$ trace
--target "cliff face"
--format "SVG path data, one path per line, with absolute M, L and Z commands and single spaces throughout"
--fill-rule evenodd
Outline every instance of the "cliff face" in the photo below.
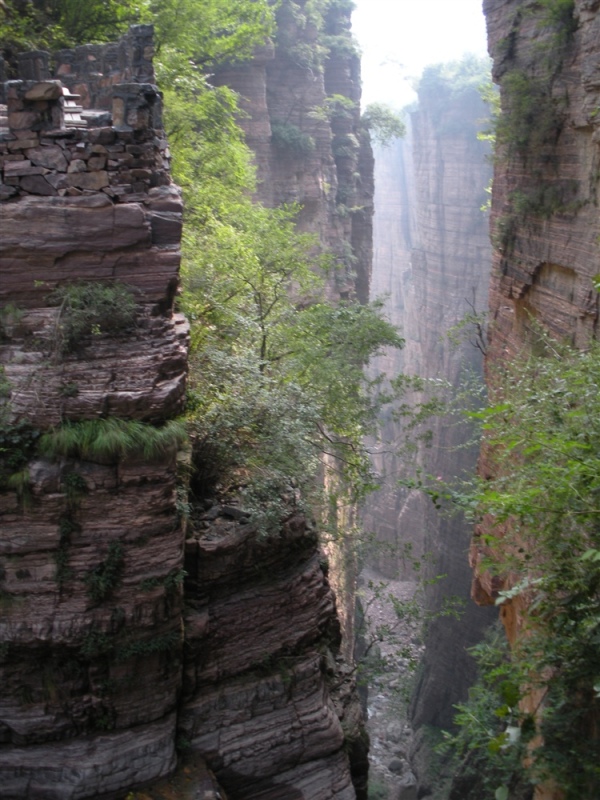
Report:
M 371 264 L 373 193 L 373 161 L 368 135 L 360 124 L 360 60 L 350 33 L 351 24 L 349 4 L 329 2 L 311 3 L 306 0 L 286 0 L 277 13 L 278 32 L 274 47 L 267 47 L 258 52 L 251 63 L 217 71 L 216 81 L 239 91 L 244 115 L 240 120 L 248 144 L 255 154 L 258 181 L 257 198 L 269 207 L 291 202 L 300 204 L 299 227 L 318 235 L 320 242 L 334 254 L 339 268 L 330 287 L 332 297 L 358 296 L 360 300 L 367 301 Z
M 119 416 L 151 429 L 183 408 L 187 353 L 187 323 L 171 309 L 178 271 L 181 212 L 179 193 L 170 185 L 165 158 L 166 144 L 157 125 L 159 100 L 155 87 L 121 83 L 115 90 L 115 104 L 128 108 L 121 127 L 66 126 L 63 84 L 42 74 L 39 79 L 8 84 L 8 126 L 2 137 L 2 207 L 2 337 L 0 353 L 4 379 L 3 451 L 9 465 L 14 458 L 26 461 L 27 472 L 17 492 L 8 478 L 1 491 L 2 557 L 0 792 L 1 797 L 80 797 L 106 793 L 166 773 L 175 766 L 176 703 L 181 681 L 181 594 L 177 587 L 183 563 L 182 535 L 175 515 L 176 438 L 153 460 L 133 448 L 124 457 L 109 446 L 102 456 L 84 455 L 80 445 L 43 458 L 32 444 L 37 433 L 57 426 Z M 69 313 L 53 292 L 80 281 L 126 283 L 135 311 L 123 330 L 109 320 L 67 346 L 61 336 Z
M 598 270 L 600 223 L 597 206 L 600 169 L 600 122 L 597 111 L 600 100 L 600 74 L 598 64 L 598 42 L 600 34 L 600 2 L 585 0 L 575 2 L 567 24 L 556 25 L 531 3 L 485 2 L 489 44 L 494 60 L 494 79 L 500 83 L 503 113 L 508 123 L 495 168 L 491 226 L 494 245 L 489 299 L 491 326 L 486 366 L 491 376 L 496 365 L 531 346 L 531 319 L 537 321 L 553 335 L 581 347 L 598 334 L 598 296 L 591 283 Z M 476 572 L 474 594 L 479 602 L 493 602 L 499 585 L 493 585 L 489 575 L 476 571 L 485 550 L 475 540 L 470 557 Z M 519 622 L 515 603 L 504 603 L 501 614 L 513 635 Z M 526 94 L 526 107 L 519 112 L 518 96 Z M 488 470 L 485 450 L 481 460 L 481 471 Z
M 168 176 L 168 153 L 160 122 L 160 95 L 150 81 L 151 30 L 139 25 L 119 44 L 61 52 L 57 68 L 76 97 L 50 71 L 43 53 L 27 59 L 29 80 L 8 85 L 8 129 L 0 134 L 2 239 L 1 328 L 2 445 L 19 464 L 20 482 L 0 469 L 2 536 L 0 562 L 0 798 L 113 796 L 170 773 L 176 765 L 175 740 L 184 746 L 198 792 L 218 785 L 197 763 L 206 761 L 230 797 L 326 800 L 366 796 L 366 745 L 360 733 L 361 714 L 350 669 L 338 657 L 340 638 L 333 593 L 323 569 L 316 534 L 304 519 L 291 512 L 278 537 L 259 541 L 240 508 L 214 506 L 196 514 L 186 531 L 178 520 L 177 497 L 181 436 L 164 422 L 183 409 L 188 348 L 188 323 L 172 309 L 178 282 L 181 201 Z M 97 318 L 84 332 L 70 329 L 80 290 L 91 286 L 120 287 L 135 309 L 122 326 L 114 316 Z M 78 444 L 38 446 L 41 433 L 79 432 Z M 150 458 L 129 436 L 163 437 Z M 109 437 L 100 447 L 97 432 Z
M 456 94 L 447 86 L 420 91 L 418 110 L 411 115 L 408 138 L 379 153 L 376 162 L 376 199 L 373 292 L 388 293 L 387 309 L 393 321 L 400 325 L 407 342 L 403 351 L 385 356 L 376 366 L 391 375 L 403 372 L 427 378 L 444 379 L 459 388 L 467 368 L 481 376 L 483 354 L 468 341 L 455 346 L 445 334 L 467 314 L 484 310 L 490 254 L 487 215 L 481 212 L 491 171 L 487 146 L 476 138 L 479 122 L 489 114 L 474 88 Z M 377 468 L 386 478 L 386 486 L 367 507 L 366 528 L 375 531 L 382 548 L 370 558 L 383 575 L 410 577 L 412 556 L 406 559 L 404 547 L 409 543 L 415 556 L 431 553 L 430 575 L 446 576 L 427 589 L 426 600 L 430 609 L 439 610 L 445 597 L 456 596 L 467 602 L 460 621 L 447 618 L 434 621 L 428 629 L 423 666 L 413 698 L 411 715 L 415 728 L 426 724 L 446 727 L 452 722 L 454 703 L 466 694 L 474 670 L 464 649 L 478 640 L 490 617 L 468 601 L 470 578 L 466 556 L 470 532 L 463 519 L 440 517 L 428 497 L 395 486 L 395 480 L 405 474 L 402 457 L 383 455 L 376 457 Z M 457 449 L 469 434 L 446 417 L 426 423 L 432 433 L 431 448 L 423 448 L 416 458 L 426 472 L 448 479 L 475 468 L 475 449 Z M 390 420 L 384 429 L 384 438 L 401 446 L 404 435 L 401 425 Z M 389 547 L 395 548 L 396 556 L 390 554 Z
M 535 353 L 538 327 L 582 350 L 598 333 L 598 297 L 591 280 L 598 271 L 600 222 L 597 208 L 600 158 L 600 122 L 597 117 L 600 99 L 599 43 L 600 39 L 600 3 L 595 0 L 577 0 L 559 5 L 490 0 L 484 3 L 490 51 L 494 60 L 494 80 L 500 84 L 502 112 L 498 128 L 499 143 L 494 178 L 491 227 L 494 246 L 490 290 L 490 333 L 486 364 L 487 379 L 494 399 L 499 366 L 516 357 Z M 471 561 L 474 571 L 473 595 L 479 603 L 494 603 L 499 591 L 511 588 L 511 575 L 492 578 L 481 563 L 485 555 L 501 555 L 511 547 L 504 535 L 510 526 L 493 528 L 499 539 L 492 553 L 487 552 L 480 535 L 485 532 L 485 519 L 471 546 Z M 501 617 L 512 644 L 528 626 L 530 599 L 525 591 L 501 604 Z M 546 744 L 551 735 L 543 726 L 547 703 L 552 704 L 552 669 L 543 677 L 549 692 L 530 688 L 520 704 L 523 711 L 541 720 Z M 535 800 L 555 800 L 575 795 L 571 786 L 562 791 L 548 780 L 535 787 Z M 486 477 L 495 477 L 493 452 L 484 444 L 480 459 L 480 473 Z M 592 700 L 586 705 L 590 732 L 585 744 L 594 749 L 594 706 Z M 594 779 L 587 794 L 585 787 L 576 796 L 594 796 Z M 561 701 L 567 708 L 573 699 L 568 691 Z M 577 775 L 587 774 L 576 756 Z M 569 752 L 578 753 L 576 744 L 569 744 Z M 567 737 L 577 728 L 569 723 Z M 535 562 L 535 554 L 528 552 L 525 557 Z M 579 683 L 573 694 L 582 694 Z M 560 595 L 569 595 L 561 585 Z

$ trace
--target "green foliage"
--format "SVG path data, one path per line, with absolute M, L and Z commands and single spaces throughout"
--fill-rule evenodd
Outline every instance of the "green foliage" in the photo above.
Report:
M 174 59 L 192 59 L 197 66 L 244 60 L 251 56 L 256 46 L 264 43 L 274 32 L 274 12 L 268 0 L 148 0 L 148 17 L 155 26 L 159 62 Z M 181 78 L 190 71 L 184 68 L 178 73 Z
M 558 103 L 552 96 L 550 79 L 532 76 L 520 69 L 513 69 L 505 74 L 502 79 L 502 89 L 503 95 L 502 112 L 498 118 L 496 128 L 496 143 L 510 157 L 516 154 L 524 158 L 543 155 L 544 150 L 556 142 L 562 126 L 562 117 Z
M 468 700 L 456 706 L 457 712 L 454 721 L 457 727 L 454 733 L 444 732 L 442 741 L 436 748 L 436 752 L 448 760 L 443 770 L 453 775 L 453 789 L 450 796 L 467 800 L 496 800 L 500 797 L 514 797 L 517 789 L 527 785 L 523 763 L 525 748 L 534 730 L 530 721 L 524 730 L 519 709 L 520 690 L 516 682 L 504 631 L 493 627 L 483 642 L 470 650 L 480 669 L 480 679 L 470 690 Z
M 555 29 L 559 38 L 557 44 L 565 44 L 571 37 L 577 28 L 577 21 L 574 15 L 575 8 L 575 4 L 574 0 L 539 0 L 539 5 L 542 7 L 541 26 Z
M 324 112 L 324 117 L 329 120 L 334 124 L 338 121 L 345 121 L 352 120 L 358 108 L 357 102 L 346 96 L 339 94 L 334 94 L 327 97 L 325 101 Z
M 472 490 L 455 494 L 455 498 L 476 521 L 483 521 L 482 543 L 489 547 L 488 568 L 510 582 L 497 603 L 511 603 L 518 595 L 526 601 L 530 622 L 511 652 L 510 674 L 515 684 L 541 690 L 543 699 L 535 719 L 519 717 L 521 730 L 533 726 L 543 738 L 531 753 L 533 780 L 554 779 L 568 800 L 592 799 L 599 780 L 597 715 L 600 711 L 596 689 L 600 659 L 600 532 L 598 521 L 600 514 L 600 401 L 597 389 L 600 379 L 600 345 L 594 340 L 583 353 L 553 340 L 538 327 L 531 325 L 538 356 L 518 360 L 497 377 L 499 403 L 477 414 L 486 434 L 488 459 L 493 477 L 478 482 Z
M 297 158 L 302 158 L 311 155 L 315 149 L 315 142 L 312 136 L 304 132 L 295 125 L 289 122 L 273 120 L 271 124 L 271 140 L 274 147 L 284 153 Z
M 110 41 L 126 31 L 129 24 L 139 21 L 142 3 L 135 0 L 88 0 L 85 4 L 75 0 L 54 0 L 48 3 L 41 0 L 5 0 L 0 7 L 0 38 L 5 53 L 12 62 L 16 53 L 24 50 L 41 49 L 54 50 L 88 42 Z
M 131 288 L 119 283 L 110 284 L 96 283 L 79 283 L 63 286 L 52 294 L 51 300 L 59 304 L 59 314 L 53 337 L 55 348 L 62 353 L 76 352 L 89 337 L 109 333 L 121 333 L 131 328 L 135 324 L 136 304 Z
M 332 144 L 332 152 L 336 158 L 349 158 L 356 159 L 361 145 L 355 135 L 351 133 L 346 133 L 334 137 Z
M 383 346 L 400 346 L 402 342 L 394 328 L 381 318 L 380 307 L 350 303 L 336 307 L 324 301 L 322 271 L 328 264 L 318 254 L 314 238 L 294 231 L 294 209 L 267 209 L 241 201 L 208 228 L 198 231 L 193 264 L 188 262 L 183 307 L 193 324 L 194 355 L 191 368 L 190 425 L 193 433 L 196 476 L 192 481 L 201 495 L 218 484 L 242 486 L 246 505 L 261 522 L 262 530 L 274 527 L 288 498 L 300 492 L 306 498 L 325 452 L 338 456 L 352 493 L 360 492 L 370 482 L 368 460 L 361 439 L 373 423 L 378 388 L 364 379 L 362 367 Z
M 84 583 L 89 597 L 95 603 L 99 603 L 109 598 L 116 587 L 120 583 L 124 567 L 124 550 L 123 546 L 120 542 L 112 541 L 109 546 L 106 558 L 99 564 L 87 573 L 84 579 Z
M 171 654 L 181 646 L 181 636 L 179 632 L 174 631 L 145 639 L 132 639 L 120 645 L 115 651 L 116 660 L 120 662 L 125 661 L 131 658 L 144 657 L 159 653 Z
M 80 653 L 83 658 L 91 661 L 107 655 L 113 651 L 114 645 L 113 638 L 108 634 L 102 631 L 97 626 L 92 626 L 83 639 L 80 649 Z
M 170 453 L 176 448 L 183 445 L 187 440 L 186 430 L 180 422 L 170 421 L 159 427 L 133 420 L 125 420 L 112 417 L 104 419 L 89 420 L 80 422 L 67 422 L 43 434 L 39 442 L 39 452 L 49 458 L 69 457 L 110 462 L 131 457 L 142 457 L 149 460 L 156 460 Z
M 370 132 L 373 139 L 380 145 L 384 147 L 389 146 L 393 140 L 404 137 L 406 131 L 406 127 L 400 115 L 385 104 L 379 103 L 372 103 L 367 106 L 362 116 L 362 122 L 365 128 Z
M 482 87 L 490 82 L 491 63 L 489 58 L 466 55 L 461 60 L 441 63 L 425 67 L 417 85 L 418 94 L 430 102 L 438 101 L 447 106 L 450 100 L 455 101 L 464 96 L 476 96 L 481 93 Z
M 59 546 L 55 554 L 54 558 L 56 565 L 55 579 L 60 589 L 73 577 L 73 570 L 69 565 L 69 555 L 72 535 L 78 533 L 81 529 L 79 525 L 74 521 L 70 515 L 64 515 L 59 521 Z
M 0 342 L 5 341 L 10 341 L 15 331 L 18 331 L 24 312 L 13 303 L 9 303 L 0 308 Z
M 157 578 L 157 577 L 145 579 L 140 583 L 139 587 L 141 591 L 149 591 L 160 586 L 164 588 L 166 592 L 170 592 L 181 586 L 186 575 L 185 571 L 181 569 L 177 569 L 168 573 L 165 577 Z
M 0 488 L 14 489 L 25 502 L 28 498 L 29 476 L 27 463 L 34 455 L 39 437 L 41 433 L 24 419 L 13 423 L 0 419 Z
M 5 367 L 0 366 L 0 419 L 4 413 L 4 409 L 6 406 L 6 400 L 11 397 L 12 390 L 12 386 L 6 375 Z

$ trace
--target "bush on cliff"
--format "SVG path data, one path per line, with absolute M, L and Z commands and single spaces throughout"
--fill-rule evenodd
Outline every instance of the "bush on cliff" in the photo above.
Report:
M 469 490 L 453 495 L 479 526 L 479 541 L 487 554 L 484 566 L 506 586 L 496 602 L 510 615 L 527 608 L 527 619 L 512 646 L 509 665 L 504 667 L 506 678 L 523 693 L 510 703 L 499 701 L 495 714 L 513 720 L 514 731 L 505 726 L 498 752 L 509 757 L 513 744 L 528 743 L 530 781 L 555 781 L 567 800 L 593 800 L 600 778 L 598 719 L 600 714 L 600 442 L 600 343 L 592 341 L 584 352 L 556 342 L 533 324 L 531 348 L 538 354 L 522 358 L 495 377 L 500 403 L 477 414 L 484 427 L 489 474 Z M 458 720 L 469 735 L 475 735 L 465 714 Z M 488 680 L 495 668 L 486 669 Z

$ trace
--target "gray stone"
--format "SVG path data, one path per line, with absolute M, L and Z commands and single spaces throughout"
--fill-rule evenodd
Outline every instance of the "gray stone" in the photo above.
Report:
M 398 758 L 394 758 L 389 762 L 388 767 L 389 771 L 395 774 L 401 775 L 404 771 L 404 761 Z
M 68 164 L 61 148 L 56 146 L 39 147 L 28 150 L 26 155 L 31 162 L 34 165 L 56 170 L 60 172 L 66 172 Z
M 67 176 L 68 182 L 70 185 L 81 189 L 85 189 L 97 191 L 109 185 L 108 174 L 106 171 L 96 171 L 94 172 L 77 172 Z
M 397 794 L 395 800 L 417 800 L 418 796 L 418 789 L 417 780 L 415 776 L 411 771 L 401 778 L 397 788 Z
M 33 194 L 47 196 L 54 196 L 57 194 L 57 190 L 41 175 L 30 175 L 22 178 L 20 182 L 21 188 L 27 192 Z
M 41 82 L 29 89 L 25 94 L 25 99 L 29 101 L 37 101 L 58 100 L 62 95 L 62 85 L 59 80 Z

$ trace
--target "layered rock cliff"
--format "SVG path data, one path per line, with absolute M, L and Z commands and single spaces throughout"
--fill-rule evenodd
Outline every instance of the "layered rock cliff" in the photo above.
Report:
M 368 299 L 370 273 L 373 201 L 373 162 L 368 133 L 360 124 L 360 58 L 351 34 L 351 3 L 330 0 L 314 3 L 303 0 L 285 0 L 277 13 L 277 36 L 273 47 L 266 47 L 256 54 L 251 63 L 217 70 L 216 79 L 239 92 L 244 117 L 239 118 L 248 144 L 255 155 L 258 182 L 257 197 L 268 207 L 297 202 L 300 207 L 299 228 L 318 234 L 320 242 L 335 255 L 338 267 L 330 289 L 333 297 L 357 296 L 364 301 Z
M 339 657 L 340 637 L 335 605 L 314 529 L 291 509 L 278 537 L 259 540 L 242 509 L 214 504 L 197 510 L 185 531 L 178 512 L 178 474 L 184 437 L 172 418 L 184 408 L 188 323 L 172 309 L 178 282 L 181 201 L 168 176 L 168 153 L 160 120 L 160 97 L 151 80 L 151 29 L 139 25 L 120 44 L 62 52 L 54 74 L 44 53 L 28 59 L 28 80 L 8 84 L 8 128 L 0 137 L 2 168 L 2 303 L 1 332 L 2 446 L 10 461 L 0 472 L 2 528 L 1 585 L 0 796 L 4 798 L 113 796 L 169 773 L 175 768 L 177 740 L 193 763 L 205 758 L 230 798 L 297 798 L 351 800 L 366 793 L 366 748 L 352 671 Z M 205 789 L 212 780 L 201 770 L 195 789 Z M 319 208 L 314 212 L 325 237 L 326 220 Z M 125 319 L 117 311 L 124 305 L 131 311 Z
M 495 366 L 532 346 L 532 326 L 539 323 L 552 335 L 584 348 L 591 337 L 597 337 L 598 297 L 591 281 L 598 269 L 600 222 L 597 208 L 600 156 L 598 39 L 600 34 L 600 3 L 583 0 L 573 3 L 565 17 L 555 21 L 534 4 L 526 2 L 490 2 L 484 4 L 488 29 L 489 47 L 494 59 L 493 77 L 500 85 L 505 130 L 501 134 L 495 171 L 491 221 L 493 252 L 489 302 L 491 323 L 486 363 L 491 377 Z M 470 557 L 475 571 L 474 595 L 479 602 L 493 602 L 500 587 L 477 568 L 486 550 L 475 540 Z M 517 628 L 517 601 L 503 604 L 502 615 L 512 636 Z M 484 450 L 481 463 L 483 474 L 488 469 Z M 524 95 L 526 103 L 517 101 Z
M 500 86 L 502 112 L 499 121 L 491 223 L 493 253 L 489 303 L 491 324 L 486 362 L 487 378 L 495 400 L 502 365 L 536 352 L 540 329 L 583 350 L 598 333 L 598 296 L 592 281 L 598 270 L 600 221 L 598 213 L 600 73 L 599 69 L 600 5 L 596 0 L 576 0 L 559 4 L 489 0 L 484 2 L 494 79 Z M 510 525 L 493 528 L 499 540 L 489 552 L 482 541 L 489 521 L 484 519 L 471 547 L 471 561 L 474 571 L 473 595 L 479 603 L 494 603 L 500 591 L 512 588 L 514 580 L 506 573 L 492 577 L 482 564 L 485 556 L 505 556 L 510 547 L 505 537 Z M 501 617 L 512 645 L 528 626 L 530 615 L 527 593 L 517 592 L 501 604 Z M 581 789 L 559 789 L 546 776 L 535 788 L 535 800 L 595 796 L 594 788 L 582 778 Z M 597 747 L 594 701 L 586 703 L 588 718 L 579 727 L 563 721 L 569 737 L 581 729 L 595 764 Z M 525 689 L 520 709 L 538 719 L 545 719 L 545 689 L 538 690 Z M 491 449 L 484 445 L 480 460 L 480 473 L 489 479 L 496 476 Z M 576 744 L 568 746 L 580 776 L 586 775 Z M 567 709 L 575 696 L 584 696 L 580 685 L 559 700 Z M 542 678 L 550 684 L 553 674 L 552 668 Z M 558 597 L 568 597 L 563 584 Z M 536 558 L 529 550 L 524 558 Z

